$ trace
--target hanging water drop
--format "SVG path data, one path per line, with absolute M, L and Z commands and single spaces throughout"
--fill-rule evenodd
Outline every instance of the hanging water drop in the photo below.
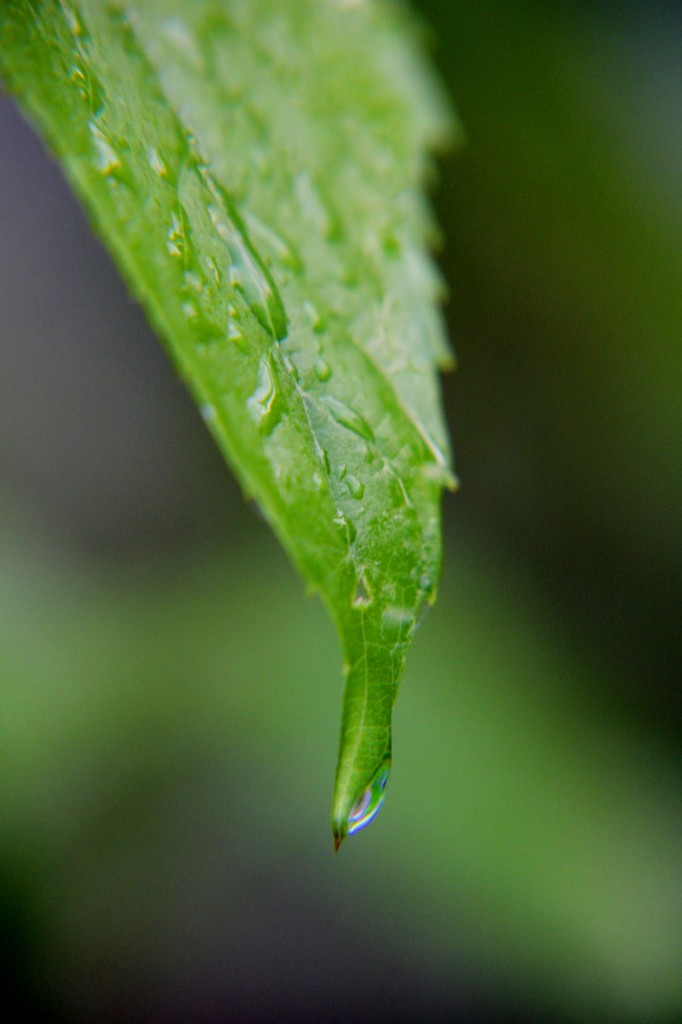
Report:
M 370 785 L 354 805 L 349 815 L 347 835 L 352 836 L 367 826 L 374 818 L 380 810 L 384 800 L 386 787 L 389 776 L 389 767 L 383 767 Z M 336 843 L 337 848 L 341 841 L 337 838 Z

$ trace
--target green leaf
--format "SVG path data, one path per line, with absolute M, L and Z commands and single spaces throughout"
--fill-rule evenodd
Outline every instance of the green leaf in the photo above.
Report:
M 414 40 L 415 26 L 397 3 L 324 0 L 138 0 L 134 2 L 5 0 L 0 11 L 0 71 L 55 152 L 200 405 L 208 425 L 248 495 L 255 498 L 310 588 L 320 592 L 339 631 L 345 660 L 345 696 L 332 819 L 336 844 L 369 820 L 380 804 L 391 756 L 391 712 L 406 653 L 419 615 L 435 595 L 440 556 L 439 491 L 453 482 L 438 395 L 436 368 L 449 360 L 437 304 L 441 286 L 425 251 L 435 232 L 422 193 L 430 149 L 451 127 L 447 109 Z

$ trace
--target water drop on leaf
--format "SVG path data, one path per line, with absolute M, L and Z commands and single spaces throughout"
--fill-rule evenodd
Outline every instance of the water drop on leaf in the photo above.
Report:
M 278 389 L 269 357 L 264 357 L 259 363 L 257 388 L 248 400 L 247 405 L 252 417 L 262 432 L 270 433 L 278 421 Z
M 353 476 L 349 474 L 345 478 L 346 485 L 351 495 L 354 499 L 359 500 L 364 496 L 364 487 L 363 483 Z
M 335 830 L 335 847 L 337 851 L 344 836 L 352 836 L 366 827 L 377 815 L 383 804 L 385 796 L 385 790 L 390 772 L 388 765 L 384 764 L 370 785 L 362 794 L 353 806 L 348 816 L 347 827 L 343 829 Z
M 316 376 L 320 382 L 326 382 L 332 377 L 332 371 L 328 364 L 325 360 L 320 358 L 314 363 L 314 371 Z
M 385 787 L 388 781 L 389 773 L 388 768 L 383 768 L 379 773 L 372 784 L 353 807 L 349 816 L 348 825 L 348 835 L 353 835 L 368 825 L 376 815 L 383 804 Z
M 352 603 L 355 608 L 368 607 L 372 602 L 372 598 L 363 575 L 358 578 L 356 589 Z
M 229 277 L 233 287 L 243 295 L 254 315 L 275 340 L 281 340 L 287 335 L 287 320 L 282 300 L 272 278 L 251 245 L 227 194 L 210 176 L 206 176 L 216 201 L 209 206 L 208 212 L 216 232 L 226 244 L 230 260 Z
M 330 396 L 325 396 L 323 400 L 334 418 L 338 423 L 368 441 L 372 441 L 374 437 L 373 431 L 365 419 L 358 413 L 340 400 Z
M 323 318 L 316 307 L 310 301 L 306 301 L 303 307 L 310 322 L 312 328 L 317 334 L 323 331 L 325 326 Z
M 148 150 L 148 157 L 150 168 L 160 177 L 165 179 L 168 175 L 168 169 L 165 163 L 159 154 L 158 150 L 152 145 Z
M 414 613 L 408 608 L 393 606 L 389 606 L 384 611 L 382 617 L 382 627 L 385 632 L 393 638 L 398 640 L 403 639 L 408 635 L 410 628 L 414 621 Z

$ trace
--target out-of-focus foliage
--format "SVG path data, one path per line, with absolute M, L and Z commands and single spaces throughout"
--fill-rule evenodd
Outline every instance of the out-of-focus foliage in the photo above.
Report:
M 671 145 L 681 93 L 676 62 L 682 31 L 671 9 L 497 1 L 423 5 L 469 138 L 443 170 L 438 205 L 446 242 L 442 268 L 453 292 L 449 310 L 460 369 L 447 388 L 463 489 L 449 502 L 445 573 L 439 603 L 420 628 L 394 721 L 398 763 L 380 828 L 334 860 L 321 826 L 336 713 L 328 691 L 335 672 L 334 637 L 320 607 L 307 601 L 263 525 L 245 509 L 191 410 L 71 207 L 1 104 L 5 133 L 15 144 L 2 146 L 2 253 L 0 451 L 6 509 L 1 556 L 3 895 L 15 989 L 70 1020 L 373 1020 L 545 1021 L 674 1024 L 682 1014 L 679 720 L 680 483 L 676 457 L 682 409 L 675 401 L 680 330 L 680 150 Z M 58 338 L 42 346 L 47 321 Z
M 19 849 L 29 850 L 41 900 L 51 908 L 48 948 L 58 958 L 60 944 L 79 950 L 78 963 L 62 965 L 74 984 L 110 955 L 121 972 L 127 958 L 161 971 L 177 957 L 186 971 L 216 921 L 238 943 L 241 916 L 257 897 L 240 891 L 244 860 L 253 859 L 287 889 L 293 864 L 326 921 L 371 920 L 390 911 L 392 926 L 382 939 L 394 954 L 430 961 L 439 974 L 458 945 L 495 942 L 497 969 L 521 979 L 532 970 L 575 1014 L 620 1012 L 625 1019 L 674 1002 L 682 886 L 678 841 L 682 820 L 670 754 L 590 709 L 578 695 L 582 686 L 600 687 L 600 673 L 567 651 L 541 609 L 479 553 L 455 546 L 442 605 L 416 652 L 411 694 L 403 697 L 399 741 L 406 761 L 383 828 L 341 865 L 333 864 L 318 818 L 325 799 L 324 773 L 335 721 L 322 680 L 333 662 L 334 640 L 317 607 L 292 598 L 292 581 L 274 547 L 264 540 L 261 548 L 227 556 L 219 550 L 141 582 L 129 573 L 76 572 L 68 564 L 34 565 L 25 550 L 18 569 L 3 544 L 1 668 L 9 689 L 3 716 L 3 817 Z M 80 980 L 81 998 L 97 999 L 96 988 Z M 164 936 L 163 948 L 144 948 L 156 933 Z M 266 586 L 268 610 L 254 616 Z M 206 876 L 188 877 L 199 863 Z

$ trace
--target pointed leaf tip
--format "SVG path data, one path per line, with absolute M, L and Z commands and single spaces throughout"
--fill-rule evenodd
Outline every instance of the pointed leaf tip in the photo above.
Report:
M 447 362 L 448 347 L 437 307 L 443 288 L 428 256 L 433 224 L 422 195 L 430 148 L 441 138 L 446 121 L 443 100 L 403 5 L 366 0 L 362 5 L 271 0 L 153 0 L 69 0 L 37 5 L 31 0 L 0 2 L 0 75 L 44 132 L 194 393 L 214 437 L 249 495 L 253 496 L 309 586 L 320 591 L 337 628 L 348 668 L 333 809 L 335 847 L 374 818 L 383 797 L 372 788 L 390 749 L 392 705 L 416 622 L 435 593 L 440 561 L 440 498 L 443 486 L 453 486 L 438 388 L 438 366 Z

